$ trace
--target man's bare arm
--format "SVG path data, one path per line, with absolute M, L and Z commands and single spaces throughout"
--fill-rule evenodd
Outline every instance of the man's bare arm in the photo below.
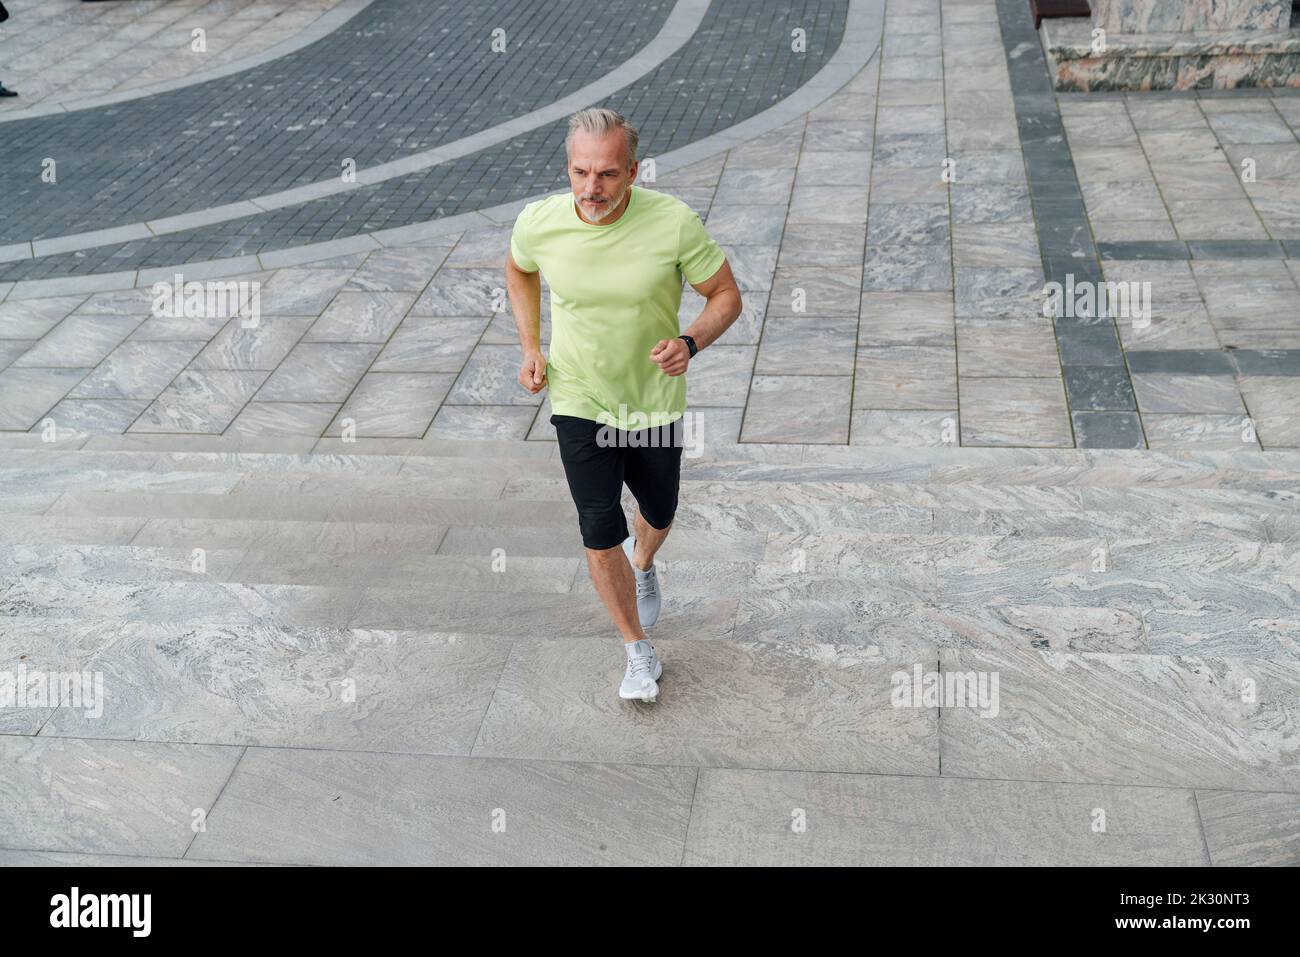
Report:
M 531 393 L 536 394 L 547 385 L 545 370 L 546 360 L 542 354 L 540 345 L 541 285 L 540 271 L 526 272 L 517 266 L 511 253 L 507 249 L 507 290 L 521 344 L 523 359 L 518 377 L 519 383 Z
M 698 350 L 702 350 L 720 337 L 734 322 L 742 312 L 743 304 L 741 294 L 728 261 L 724 260 L 723 264 L 710 278 L 699 284 L 692 284 L 693 288 L 708 300 L 704 311 L 683 333 L 692 337 L 695 341 Z
M 724 260 L 722 266 L 707 280 L 701 283 L 692 283 L 693 288 L 707 299 L 704 311 L 683 333 L 694 338 L 698 350 L 702 350 L 721 336 L 740 314 L 743 306 L 741 295 L 728 262 Z M 658 364 L 665 375 L 675 376 L 685 374 L 689 361 L 689 348 L 681 338 L 660 340 L 652 349 L 649 358 Z

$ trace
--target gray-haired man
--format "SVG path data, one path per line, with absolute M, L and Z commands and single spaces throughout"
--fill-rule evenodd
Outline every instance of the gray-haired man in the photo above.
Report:
M 592 581 L 625 641 L 628 663 L 619 693 L 624 699 L 656 700 L 662 665 L 644 630 L 657 620 L 662 599 L 653 558 L 667 536 L 677 505 L 688 363 L 695 354 L 715 341 L 741 314 L 741 296 L 723 251 L 707 234 L 698 215 L 680 199 L 634 184 L 638 170 L 636 129 L 617 111 L 592 107 L 571 116 L 566 146 L 571 190 L 527 205 L 515 222 L 507 265 L 508 289 L 524 353 L 518 381 L 532 394 L 550 386 L 552 416 L 569 485 L 575 502 Z M 677 321 L 684 277 L 708 301 L 703 312 L 682 335 Z M 552 334 L 549 362 L 540 349 L 540 270 L 551 288 Z M 625 483 L 638 503 L 634 536 L 629 537 L 620 498 Z

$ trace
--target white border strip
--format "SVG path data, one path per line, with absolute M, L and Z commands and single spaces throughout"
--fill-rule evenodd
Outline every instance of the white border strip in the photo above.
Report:
M 547 192 L 491 207 L 424 222 L 339 239 L 229 259 L 200 261 L 151 269 L 15 282 L 5 301 L 150 286 L 157 281 L 170 279 L 178 272 L 200 280 L 313 262 L 380 248 L 416 244 L 473 228 L 499 226 L 511 222 L 527 203 L 552 194 Z M 879 50 L 886 0 L 851 0 L 844 35 L 835 54 L 811 80 L 771 107 L 731 127 L 654 158 L 657 172 L 670 172 L 725 151 L 783 125 L 815 108 L 853 79 Z
M 649 44 L 603 77 L 553 103 L 442 146 L 358 171 L 354 180 L 345 182 L 341 176 L 229 204 L 149 221 L 31 241 L 30 256 L 23 254 L 25 247 L 19 243 L 0 249 L 0 263 L 116 244 L 125 241 L 174 233 L 338 195 L 437 166 L 490 147 L 564 117 L 590 103 L 606 97 L 645 76 L 682 47 L 698 29 L 711 0 L 678 0 L 658 34 Z

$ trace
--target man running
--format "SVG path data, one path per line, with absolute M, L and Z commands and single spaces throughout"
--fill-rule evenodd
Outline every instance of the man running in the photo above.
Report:
M 713 342 L 739 317 L 743 301 L 723 251 L 708 235 L 697 213 L 677 198 L 634 184 L 638 170 L 636 128 L 615 110 L 590 107 L 570 117 L 566 149 L 571 190 L 526 205 L 515 221 L 507 261 L 507 286 L 524 354 L 518 380 L 533 395 L 549 386 L 554 425 L 570 491 L 576 505 L 591 578 L 626 646 L 627 665 L 619 693 L 622 699 L 657 700 L 662 665 L 645 632 L 658 618 L 662 598 L 653 560 L 667 535 L 677 508 L 688 361 Z M 678 319 L 683 277 L 708 301 L 703 313 L 680 335 Z M 552 335 L 549 364 L 540 347 L 540 269 L 551 288 Z M 637 502 L 633 536 L 629 536 L 620 496 L 624 482 Z

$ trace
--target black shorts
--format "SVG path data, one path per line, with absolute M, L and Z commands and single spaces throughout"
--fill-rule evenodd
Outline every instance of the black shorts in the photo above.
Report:
M 677 508 L 682 450 L 683 418 L 665 425 L 628 432 L 584 418 L 553 414 L 549 420 L 556 428 L 560 454 L 577 511 L 583 543 L 587 548 L 606 549 L 619 546 L 629 535 L 621 500 L 622 488 L 625 482 L 646 522 L 657 529 L 668 528 Z

